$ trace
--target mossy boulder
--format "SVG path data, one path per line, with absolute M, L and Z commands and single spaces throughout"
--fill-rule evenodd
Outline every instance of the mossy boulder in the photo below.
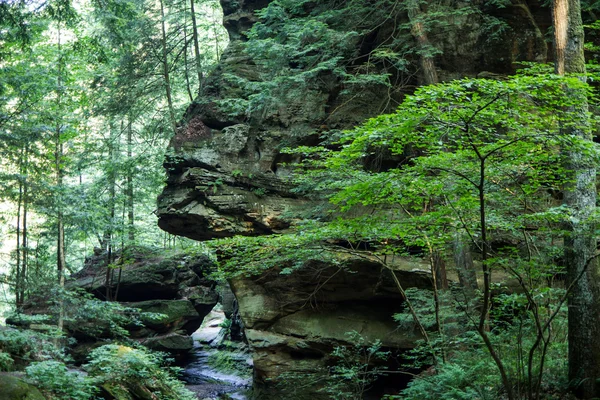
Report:
M 141 320 L 146 327 L 160 333 L 170 332 L 181 329 L 191 334 L 198 329 L 202 322 L 203 317 L 199 315 L 194 306 L 189 300 L 154 300 L 132 303 L 124 303 L 129 307 L 140 309 L 144 313 L 151 313 L 151 315 L 146 315 L 142 314 Z
M 210 290 L 214 286 L 214 282 L 204 277 L 214 270 L 214 264 L 209 257 L 202 255 L 190 255 L 182 253 L 170 254 L 151 248 L 139 246 L 115 253 L 112 263 L 116 268 L 114 278 L 108 281 L 108 291 L 114 296 L 118 291 L 118 301 L 143 301 L 155 299 L 172 299 L 184 297 L 179 293 L 187 287 L 203 286 Z M 86 259 L 84 268 L 71 276 L 72 280 L 66 284 L 68 288 L 82 288 L 100 298 L 105 299 L 107 291 L 106 271 L 107 265 L 107 253 L 96 253 Z
M 176 333 L 170 333 L 170 334 L 148 338 L 142 343 L 147 347 L 154 350 L 166 352 L 177 355 L 182 355 L 193 349 L 193 338 L 189 336 Z
M 8 375 L 0 375 L 0 400 L 45 400 L 45 398 L 37 388 L 19 378 Z

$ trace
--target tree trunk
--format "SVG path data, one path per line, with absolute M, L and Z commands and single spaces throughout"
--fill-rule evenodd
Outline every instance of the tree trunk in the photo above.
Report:
M 15 302 L 18 309 L 22 304 L 20 297 L 21 287 L 21 250 L 20 246 L 21 234 L 21 229 L 20 225 L 21 219 L 21 212 L 23 192 L 23 186 L 22 181 L 20 176 L 19 179 L 19 194 L 17 204 L 17 210 L 16 233 L 16 259 L 15 282 Z M 22 164 L 22 155 L 21 157 L 21 164 Z M 20 171 L 22 171 L 22 165 Z
M 19 297 L 22 304 L 25 300 L 25 295 L 27 283 L 28 255 L 28 234 L 27 227 L 28 205 L 28 145 L 26 145 L 24 153 L 22 177 L 23 181 L 23 206 L 22 229 L 22 236 L 21 255 L 22 259 L 21 264 L 21 289 Z
M 218 28 L 219 25 L 215 22 L 214 13 L 214 7 L 212 10 L 212 19 L 213 23 L 212 25 L 213 29 L 213 33 L 215 40 L 215 50 L 217 62 L 220 58 L 221 52 L 219 43 Z
M 421 8 L 418 0 L 409 0 L 407 3 L 407 11 L 409 19 L 411 23 L 411 32 L 417 43 L 420 49 L 420 62 L 423 75 L 423 83 L 427 85 L 438 83 L 438 78 L 433 56 L 428 53 L 430 48 L 432 47 L 427 35 L 424 25 L 420 18 L 422 14 Z
M 202 60 L 200 54 L 198 37 L 198 33 L 194 2 L 194 0 L 190 0 L 191 12 L 192 25 L 193 33 L 194 49 L 196 61 L 196 66 L 198 77 L 199 86 L 198 90 L 199 94 L 202 90 L 204 81 L 203 77 L 202 66 Z
M 167 100 L 170 122 L 173 134 L 176 134 L 176 120 L 172 97 L 172 90 L 170 81 L 170 77 L 168 59 L 168 54 L 166 30 L 164 4 L 163 0 L 158 0 L 159 2 L 161 17 L 161 42 L 162 56 L 163 76 Z
M 566 225 L 564 252 L 568 281 L 573 287 L 568 304 L 569 381 L 573 383 L 576 395 L 586 399 L 600 397 L 600 272 L 597 263 L 591 259 L 596 252 L 595 224 L 591 221 L 596 207 L 596 171 L 592 157 L 588 156 L 579 144 L 563 150 L 567 161 L 566 170 L 570 172 L 569 182 L 564 189 L 564 204 L 570 209 L 570 217 Z M 555 0 L 553 10 L 555 41 L 555 70 L 557 74 L 577 74 L 581 80 L 585 80 L 585 64 L 583 48 L 584 34 L 579 0 Z M 569 114 L 569 126 L 562 129 L 563 135 L 591 144 L 592 138 L 589 130 L 587 94 L 581 90 L 565 87 L 567 98 L 578 99 L 578 105 L 566 110 Z
M 58 205 L 57 220 L 57 265 L 58 279 L 60 287 L 64 287 L 64 275 L 66 267 L 65 247 L 64 226 L 64 214 L 62 208 L 62 196 L 60 192 L 62 190 L 63 182 L 63 172 L 61 164 L 61 161 L 63 157 L 63 145 L 60 139 L 60 124 L 56 133 L 57 137 L 55 145 L 55 161 L 56 184 L 59 191 L 59 196 L 57 196 Z
M 128 240 L 130 245 L 134 244 L 135 240 L 135 232 L 134 209 L 134 199 L 133 176 L 134 171 L 132 154 L 133 144 L 133 140 L 132 119 L 130 114 L 128 118 L 127 139 L 127 159 L 128 163 L 126 183 L 126 196 L 128 215 Z
M 65 247 L 64 224 L 64 217 L 62 207 L 62 196 L 60 192 L 62 190 L 63 182 L 63 172 L 61 164 L 61 161 L 63 157 L 63 145 L 60 138 L 60 123 L 57 129 L 57 135 L 55 151 L 56 184 L 59 191 L 59 195 L 57 199 L 58 204 L 57 221 L 57 265 L 58 283 L 61 290 L 64 288 L 65 282 L 65 274 L 66 264 Z M 59 308 L 58 330 L 62 331 L 64 323 L 64 304 L 62 298 L 63 295 L 61 291 L 60 295 Z
M 441 253 L 437 251 L 433 253 L 433 262 L 434 272 L 436 276 L 436 283 L 437 289 L 445 290 L 449 288 L 448 282 L 447 278 L 446 265 L 445 261 Z
M 62 126 L 61 116 L 58 115 L 55 131 L 55 180 L 58 193 L 56 197 L 57 207 L 57 271 L 59 287 L 63 290 L 65 282 L 66 258 L 65 253 L 64 219 L 62 193 L 64 173 L 62 164 L 64 153 L 64 147 L 61 136 Z M 62 106 L 61 104 L 63 88 L 62 87 L 62 63 L 61 40 L 61 29 L 59 20 L 58 29 L 58 38 L 57 42 L 58 54 L 57 83 L 57 113 L 60 114 Z M 64 323 L 64 306 L 62 298 L 63 294 L 61 292 L 60 297 L 58 327 L 59 331 L 62 331 Z
M 183 48 L 184 64 L 184 73 L 186 84 L 186 89 L 190 102 L 193 102 L 194 98 L 191 89 L 189 74 L 188 49 L 188 44 L 187 21 L 187 6 L 185 0 L 182 4 L 184 9 L 183 28 L 184 38 L 183 42 L 184 50 Z
M 117 142 L 118 138 L 116 134 L 116 129 L 113 123 L 110 123 L 110 133 L 108 145 L 108 157 L 110 164 L 108 168 L 108 183 L 109 199 L 108 204 L 109 218 L 109 222 L 105 236 L 107 240 L 107 267 L 105 279 L 106 296 L 106 300 L 111 301 L 111 283 L 112 271 L 111 264 L 113 260 L 113 246 L 116 209 L 116 180 L 117 150 Z

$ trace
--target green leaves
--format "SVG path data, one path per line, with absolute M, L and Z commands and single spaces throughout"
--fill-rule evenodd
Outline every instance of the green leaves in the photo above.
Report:
M 27 377 L 41 390 L 53 399 L 60 400 L 87 400 L 92 399 L 94 394 L 98 392 L 98 388 L 93 386 L 92 382 L 81 374 L 77 372 L 68 371 L 66 365 L 61 362 L 55 361 L 43 361 L 34 363 L 26 368 Z
M 540 246 L 547 246 L 563 234 L 559 224 L 569 216 L 554 197 L 568 180 L 560 150 L 565 146 L 584 146 L 588 157 L 595 159 L 598 155 L 596 147 L 575 138 L 562 135 L 561 126 L 571 123 L 567 109 L 578 101 L 564 96 L 565 86 L 586 87 L 579 80 L 540 73 L 534 76 L 523 74 L 504 80 L 468 79 L 419 88 L 413 96 L 408 96 L 395 113 L 373 118 L 354 130 L 344 132 L 335 144 L 316 147 L 302 147 L 287 151 L 302 155 L 305 159 L 298 165 L 296 181 L 301 192 L 329 199 L 328 207 L 321 207 L 318 216 L 321 221 L 296 225 L 297 234 L 264 238 L 238 238 L 215 242 L 226 273 L 257 273 L 281 264 L 286 272 L 320 252 L 335 258 L 335 246 L 329 246 L 337 241 L 356 243 L 369 242 L 376 254 L 403 253 L 407 247 L 418 246 L 444 251 L 458 230 L 472 239 L 474 248 L 481 249 L 481 194 L 484 199 L 486 233 L 495 241 L 520 244 L 524 235 Z M 536 260 L 548 263 L 547 256 L 538 253 Z M 509 256 L 520 258 L 525 254 L 517 252 Z M 502 254 L 502 248 L 497 248 L 494 254 Z

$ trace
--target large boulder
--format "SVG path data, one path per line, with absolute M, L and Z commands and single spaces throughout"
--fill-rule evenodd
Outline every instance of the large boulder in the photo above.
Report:
M 206 255 L 168 254 L 161 250 L 137 247 L 116 252 L 112 265 L 118 268 L 111 270 L 111 276 L 107 283 L 107 254 L 98 251 L 86 260 L 84 268 L 72 276 L 67 287 L 83 289 L 103 300 L 108 292 L 125 306 L 142 311 L 141 318 L 142 326 L 133 325 L 128 327 L 131 337 L 150 348 L 171 353 L 176 356 L 184 355 L 193 348 L 193 341 L 190 335 L 200 326 L 204 318 L 218 302 L 219 298 L 216 282 L 208 276 L 214 271 L 215 265 Z M 79 359 L 83 359 L 82 350 L 92 345 L 84 340 L 73 351 L 79 355 Z
M 152 336 L 140 341 L 144 345 L 149 348 L 154 350 L 178 354 L 184 354 L 191 350 L 194 346 L 194 341 L 192 337 L 186 334 L 176 333 L 168 333 L 168 334 L 156 336 Z
M 313 84 L 302 86 L 301 92 L 281 90 L 276 100 L 259 113 L 231 111 L 226 105 L 255 94 L 255 85 L 239 83 L 269 81 L 283 72 L 253 58 L 244 48 L 248 31 L 258 19 L 255 12 L 269 5 L 269 0 L 252 1 L 222 0 L 225 26 L 231 39 L 215 72 L 206 78 L 202 93 L 189 107 L 176 135 L 171 140 L 165 166 L 168 176 L 167 184 L 158 200 L 159 226 L 167 232 L 200 240 L 237 235 L 256 235 L 285 232 L 300 211 L 305 211 L 310 202 L 298 195 L 289 183 L 291 172 L 289 163 L 298 159 L 281 151 L 287 146 L 319 144 L 321 133 L 352 128 L 366 119 L 387 111 L 392 112 L 405 94 L 423 81 L 418 57 L 406 56 L 407 71 L 387 71 L 405 77 L 396 79 L 394 88 L 373 83 L 356 92 L 329 71 L 322 71 Z M 437 13 L 435 17 L 442 20 L 427 32 L 435 57 L 434 63 L 440 80 L 514 73 L 520 62 L 546 61 L 549 53 L 545 37 L 551 24 L 549 9 L 535 0 L 520 0 L 498 7 L 488 2 L 455 3 L 456 9 Z M 346 63 L 360 70 L 360 62 L 366 70 L 377 68 L 379 63 L 364 55 L 377 48 L 388 49 L 390 37 L 408 33 L 397 31 L 409 24 L 406 13 L 399 14 L 364 31 L 364 36 L 335 45 L 350 47 L 341 52 L 352 58 Z M 333 21 L 330 26 L 342 35 L 355 31 L 350 21 Z M 302 5 L 307 15 L 315 12 L 320 2 L 306 2 Z M 320 5 L 323 10 L 336 7 L 340 4 L 331 0 Z M 303 67 L 290 65 L 290 75 Z M 449 2 L 441 7 L 451 8 Z
M 83 269 L 72 275 L 67 283 L 67 288 L 82 288 L 103 300 L 109 292 L 114 298 L 113 300 L 129 302 L 157 299 L 174 299 L 183 297 L 184 293 L 190 287 L 204 287 L 212 291 L 215 285 L 214 281 L 206 277 L 214 270 L 214 264 L 208 257 L 203 255 L 193 256 L 182 254 L 165 255 L 162 250 L 143 247 L 128 248 L 125 252 L 116 252 L 111 263 L 113 268 L 107 280 L 107 254 L 99 251 L 86 259 Z
M 184 330 L 189 336 L 198 329 L 202 322 L 203 316 L 199 315 L 191 301 L 182 299 L 180 300 L 164 300 L 159 299 L 133 303 L 123 303 L 130 307 L 139 309 L 142 313 L 141 320 L 145 327 L 159 333 L 171 332 L 177 330 Z

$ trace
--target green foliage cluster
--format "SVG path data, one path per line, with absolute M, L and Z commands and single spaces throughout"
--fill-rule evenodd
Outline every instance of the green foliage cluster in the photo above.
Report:
M 10 354 L 7 353 L 3 351 L 0 351 L 0 371 L 8 371 L 12 370 L 14 363 L 14 361 Z
M 118 345 L 104 345 L 92 351 L 89 356 L 89 361 L 84 367 L 86 374 L 76 371 L 69 371 L 63 363 L 56 361 L 47 361 L 31 364 L 26 370 L 28 379 L 44 392 L 47 398 L 55 400 L 92 400 L 101 390 L 116 398 L 128 399 L 133 398 L 158 398 L 166 400 L 191 400 L 196 398 L 175 377 L 178 370 L 167 365 L 167 361 L 163 355 L 139 348 L 134 348 Z
M 381 350 L 382 345 L 379 339 L 368 343 L 358 332 L 355 331 L 346 333 L 347 341 L 352 344 L 348 346 L 343 345 L 335 347 L 332 353 L 330 354 L 334 361 L 329 370 L 328 383 L 321 391 L 327 393 L 335 400 L 346 400 L 363 398 L 370 386 L 376 379 L 385 374 L 386 366 L 377 366 L 377 362 L 385 360 L 390 356 L 390 352 Z
M 13 314 L 9 316 L 9 321 L 20 326 L 28 325 L 33 322 L 46 323 L 56 323 L 57 316 L 62 313 L 64 323 L 71 334 L 96 339 L 110 338 L 115 339 L 125 339 L 129 335 L 127 327 L 143 325 L 141 321 L 142 316 L 151 317 L 157 317 L 153 314 L 141 313 L 138 309 L 127 307 L 117 302 L 109 302 L 100 300 L 83 290 L 68 290 L 62 289 L 56 285 L 44 287 L 42 291 L 37 293 L 32 293 L 31 300 L 28 306 L 34 310 L 38 310 L 44 313 L 32 315 L 24 314 Z
M 39 389 L 45 394 L 47 399 L 56 400 L 86 400 L 93 399 L 98 390 L 92 383 L 90 379 L 86 379 L 80 372 L 68 371 L 66 365 L 58 361 L 44 361 L 33 363 L 26 368 L 26 373 L 29 380 Z
M 323 252 L 324 240 L 332 237 L 319 230 L 302 235 L 289 234 L 281 235 L 274 235 L 267 237 L 244 237 L 240 236 L 232 238 L 212 241 L 206 245 L 210 249 L 214 249 L 218 255 L 219 268 L 216 274 L 216 279 L 225 279 L 241 275 L 248 276 L 257 275 L 274 267 L 280 269 L 281 273 L 288 274 L 301 267 L 309 260 L 322 261 L 328 261 L 335 265 L 342 265 L 342 260 L 333 252 Z
M 330 208 L 297 225 L 298 233 L 261 238 L 235 238 L 215 242 L 224 270 L 230 273 L 247 273 L 258 272 L 276 265 L 300 266 L 303 260 L 315 257 L 328 247 L 333 247 L 331 254 L 341 250 L 327 244 L 367 242 L 380 253 L 406 254 L 407 246 L 445 247 L 459 230 L 478 241 L 479 187 L 485 192 L 488 230 L 500 240 L 521 242 L 523 235 L 539 244 L 543 239 L 546 252 L 526 255 L 543 259 L 537 264 L 549 266 L 542 275 L 560 271 L 552 261 L 558 251 L 554 244 L 563 233 L 559 225 L 567 211 L 551 197 L 565 184 L 566 174 L 559 149 L 563 146 L 588 146 L 574 138 L 561 136 L 559 125 L 568 122 L 565 110 L 579 100 L 566 98 L 561 88 L 563 83 L 578 87 L 584 85 L 575 78 L 560 78 L 535 69 L 531 75 L 522 75 L 503 81 L 469 79 L 421 88 L 408 97 L 396 113 L 374 118 L 355 130 L 346 132 L 339 142 L 337 151 L 331 146 L 298 148 L 293 151 L 305 156 L 295 183 L 308 193 L 324 195 L 330 199 Z M 498 258 L 498 269 L 528 268 L 522 254 L 508 255 L 519 260 L 517 264 Z M 481 161 L 478 155 L 484 156 L 485 176 L 480 176 Z M 586 153 L 595 158 L 593 148 L 587 148 Z
M 196 398 L 191 393 L 185 389 L 183 383 L 175 378 L 178 369 L 168 366 L 165 357 L 159 353 L 151 352 L 146 350 L 117 345 L 106 345 L 93 350 L 90 355 L 90 362 L 84 367 L 96 383 L 114 395 L 130 392 L 151 393 L 165 400 L 191 400 Z
M 40 361 L 50 359 L 65 360 L 66 356 L 63 350 L 54 345 L 61 336 L 59 333 L 52 329 L 40 331 L 28 329 L 22 329 L 2 328 L 0 332 L 0 370 L 12 370 L 34 361 Z
M 445 361 L 415 377 L 400 395 L 385 397 L 391 399 L 427 400 L 440 399 L 496 399 L 503 396 L 502 383 L 495 365 L 473 323 L 464 323 L 477 317 L 477 304 L 469 304 L 460 288 L 454 288 L 440 299 L 442 331 L 435 324 L 434 300 L 430 290 L 407 289 L 407 293 L 421 320 L 431 334 L 430 343 L 423 342 L 406 356 L 406 368 L 427 369 L 431 364 L 431 354 L 435 352 L 441 361 L 445 354 Z M 537 337 L 534 315 L 523 293 L 511 293 L 508 287 L 497 287 L 505 293 L 495 296 L 490 321 L 490 340 L 499 351 L 517 390 L 525 398 L 528 376 L 528 353 Z M 534 355 L 534 374 L 542 373 L 542 391 L 547 399 L 564 398 L 567 385 L 567 310 L 565 304 L 558 305 L 565 289 L 545 287 L 535 291 L 534 297 L 545 300 L 541 311 L 546 312 L 559 305 L 559 313 L 552 326 L 553 339 L 545 354 L 539 352 Z M 412 315 L 406 310 L 394 317 L 400 324 L 400 329 L 411 329 Z M 539 368 L 542 355 L 545 359 L 542 372 Z

